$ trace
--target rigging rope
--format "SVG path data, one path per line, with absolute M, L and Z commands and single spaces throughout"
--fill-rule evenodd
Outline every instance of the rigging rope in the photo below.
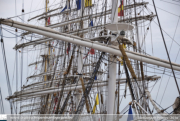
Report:
M 74 45 L 73 50 L 70 61 L 69 65 L 65 73 L 64 74 L 64 78 L 62 84 L 62 89 L 60 93 L 60 97 L 58 99 L 58 103 L 56 109 L 55 114 L 58 114 L 58 112 L 61 100 L 63 95 L 64 87 L 66 79 L 71 67 L 73 56 L 75 51 L 76 45 Z
M 158 23 L 161 33 L 163 40 L 166 51 L 169 61 L 172 71 L 174 77 L 175 83 L 177 87 L 177 89 L 179 93 L 180 96 L 180 91 L 176 78 L 173 67 L 172 66 L 171 60 L 168 52 L 166 44 L 162 30 L 159 19 L 158 15 L 155 4 L 154 0 L 152 0 L 153 2 L 154 7 L 157 17 Z
M 5 114 L 4 109 L 3 100 L 1 91 L 1 87 L 0 90 L 0 104 L 1 110 L 1 114 Z
M 101 61 L 102 58 L 105 54 L 105 52 L 102 52 L 100 57 L 99 58 L 98 62 L 97 62 L 91 77 L 90 80 L 89 80 L 85 90 L 85 93 L 83 95 L 77 108 L 77 112 L 76 110 L 75 114 L 81 114 L 83 108 L 85 103 L 85 98 L 87 98 L 91 90 L 92 86 L 94 82 L 94 79 L 98 71 L 102 60 Z M 73 120 L 77 121 L 79 117 L 79 115 L 75 115 L 73 118 Z
M 5 50 L 4 43 L 2 35 L 3 35 L 2 31 L 2 27 L 0 27 L 1 40 L 1 44 L 3 57 L 4 65 L 5 69 L 6 79 L 8 90 L 9 96 L 13 95 L 12 94 L 11 86 L 10 83 L 8 70 L 6 58 Z M 15 108 L 12 102 L 12 100 L 9 101 L 11 110 L 11 114 L 13 114 L 13 107 L 15 112 L 16 112 Z

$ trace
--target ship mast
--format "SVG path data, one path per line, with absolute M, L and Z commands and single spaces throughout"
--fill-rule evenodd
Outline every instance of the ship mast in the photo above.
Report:
M 62 114 L 66 113 L 73 114 L 79 114 L 84 113 L 93 114 L 91 105 L 94 104 L 96 107 L 96 98 L 92 98 L 90 97 L 98 95 L 102 102 L 99 101 L 99 107 L 100 113 L 110 114 L 121 113 L 119 107 L 120 103 L 123 98 L 120 91 L 120 84 L 125 84 L 125 93 L 128 85 L 131 98 L 127 104 L 132 105 L 135 114 L 152 114 L 148 103 L 149 99 L 154 107 L 156 106 L 152 99 L 150 94 L 147 89 L 150 78 L 152 79 L 151 81 L 157 80 L 157 77 L 152 77 L 144 75 L 143 67 L 146 63 L 156 65 L 167 68 L 171 68 L 170 62 L 142 53 L 141 49 L 139 36 L 141 32 L 138 28 L 138 21 L 143 20 L 150 20 L 157 15 L 136 16 L 137 11 L 136 10 L 137 6 L 149 4 L 144 2 L 140 3 L 137 3 L 133 0 L 133 4 L 127 1 L 125 6 L 123 6 L 125 10 L 134 8 L 135 15 L 131 16 L 132 12 L 126 13 L 127 16 L 118 17 L 118 0 L 112 0 L 112 6 L 108 5 L 108 1 L 106 0 L 101 12 L 97 10 L 96 13 L 92 10 L 94 6 L 98 8 L 98 5 L 84 6 L 85 0 L 81 0 L 81 10 L 77 10 L 76 6 L 72 6 L 75 2 L 73 1 L 70 7 L 70 0 L 66 0 L 66 9 L 64 6 L 63 11 L 53 14 L 48 14 L 54 10 L 48 10 L 48 0 L 45 0 L 45 12 L 30 19 L 39 18 L 38 20 L 45 19 L 45 27 L 36 26 L 15 21 L 8 19 L 0 19 L 0 23 L 9 26 L 28 31 L 28 32 L 21 34 L 24 36 L 29 33 L 34 33 L 45 36 L 33 41 L 19 44 L 15 46 L 14 49 L 22 49 L 22 53 L 24 47 L 33 46 L 45 47 L 39 51 L 43 59 L 32 63 L 29 66 L 42 63 L 42 70 L 37 70 L 41 73 L 36 73 L 26 78 L 36 80 L 36 82 L 30 83 L 24 86 L 21 82 L 22 89 L 9 96 L 7 99 L 11 101 L 12 99 L 16 98 L 16 101 L 20 101 L 20 113 L 26 113 L 36 111 L 42 114 Z M 48 19 L 56 16 L 58 19 L 58 23 L 53 23 L 50 26 Z M 180 71 L 180 65 L 175 63 L 171 63 L 174 70 Z M 21 105 L 22 102 L 29 99 L 34 99 L 34 103 Z M 27 107 L 29 106 L 33 106 L 32 110 L 21 111 L 21 108 Z M 124 67 L 125 72 L 120 73 L 120 61 Z M 89 54 L 90 49 L 96 49 L 93 56 Z M 89 23 L 93 20 L 95 26 L 89 26 Z M 51 51 L 52 47 L 58 48 L 56 52 Z M 112 117 L 107 116 L 105 120 L 113 120 Z M 104 95 L 105 99 L 103 104 L 103 92 L 108 93 Z M 135 34 L 133 30 L 133 23 L 135 23 Z M 55 46 L 50 42 L 58 42 Z M 108 65 L 107 69 L 104 69 L 104 65 Z M 133 77 L 132 70 L 134 74 L 139 76 Z M 119 68 L 117 68 L 117 60 L 119 64 Z M 108 78 L 102 78 L 105 74 Z M 53 11 L 60 9 L 59 7 Z M 111 18 L 107 17 L 111 14 Z M 157 112 L 159 113 L 159 109 L 157 108 Z M 135 40 L 137 43 L 137 50 Z M 77 120 L 78 116 L 74 118 Z M 21 69 L 21 75 L 23 70 Z M 103 11 L 105 7 L 105 12 Z
M 115 98 L 116 82 L 116 57 L 115 59 L 114 55 L 111 55 L 110 53 L 109 58 L 111 64 L 109 64 L 109 75 L 108 88 L 107 92 L 108 90 L 107 106 L 107 114 L 114 114 L 114 110 Z M 118 0 L 112 0 L 112 8 L 111 19 L 111 23 L 114 24 L 115 22 L 115 25 L 118 21 L 118 16 L 117 18 L 118 12 Z M 111 37 L 111 41 L 114 41 L 116 40 L 112 40 L 112 39 Z M 114 39 L 116 38 L 112 38 Z

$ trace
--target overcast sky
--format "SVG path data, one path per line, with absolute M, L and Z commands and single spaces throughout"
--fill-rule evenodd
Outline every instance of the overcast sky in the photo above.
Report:
M 175 62 L 176 56 L 177 58 L 176 63 L 180 64 L 180 54 L 177 56 L 178 51 L 180 47 L 179 48 L 180 42 L 180 23 L 178 23 L 179 18 L 180 14 L 180 2 L 173 0 L 165 0 L 167 1 L 159 0 L 155 0 L 156 5 L 162 28 L 166 33 L 164 33 L 165 38 L 168 49 L 169 50 L 172 40 L 174 36 L 174 40 L 179 44 L 173 43 L 170 55 L 172 62 Z M 164 46 L 160 31 L 158 27 L 154 22 L 157 22 L 157 18 L 152 22 L 152 38 L 151 40 L 151 35 L 148 33 L 146 41 L 147 46 L 146 47 L 146 51 L 147 53 L 163 59 L 167 59 L 167 55 Z M 13 90 L 14 93 L 15 87 L 15 78 L 13 81 L 13 77 L 15 58 L 15 50 L 12 49 L 15 45 L 15 39 L 13 38 L 4 38 L 4 41 L 6 52 L 7 61 L 10 79 Z M 3 61 L 2 56 L 2 52 L 0 48 L 0 85 L 3 98 L 4 108 L 5 106 L 5 113 L 10 113 L 9 103 L 5 99 L 8 95 L 8 93 L 5 74 Z M 165 95 L 162 102 L 162 106 L 165 108 L 171 105 L 175 100 L 175 99 L 178 95 L 177 89 L 173 78 L 171 77 L 166 90 Z M 0 0 L 0 18 L 8 18 L 14 16 L 15 16 L 15 0 Z M 25 1 L 24 5 L 25 11 L 25 13 L 39 9 L 44 7 L 44 0 L 23 0 Z M 159 96 L 158 97 L 157 102 L 160 103 L 164 90 L 168 81 L 169 76 L 164 75 L 162 81 L 159 92 Z M 16 0 L 17 10 L 17 15 L 21 15 L 22 5 L 22 0 Z M 158 82 L 153 90 L 151 94 L 152 94 L 153 100 L 154 98 L 155 100 L 158 89 L 159 89 L 160 81 L 158 81 Z M 24 65 L 24 81 L 26 81 L 27 71 L 27 58 L 25 54 Z M 27 19 L 43 12 L 44 10 L 40 11 L 34 13 L 25 15 L 25 20 L 27 23 Z M 3 31 L 3 36 L 8 37 L 13 37 L 13 35 L 7 32 Z M 149 8 L 153 11 L 154 11 L 151 0 L 147 0 L 147 2 L 149 2 L 148 8 Z M 153 73 L 150 75 L 157 75 L 162 76 L 162 74 Z M 17 18 L 17 21 L 21 21 L 21 19 Z M 50 0 L 50 4 L 51 3 L 55 0 Z M 180 74 L 176 76 L 180 78 Z M 178 83 L 179 83 L 180 79 L 177 79 Z M 20 76 L 19 78 L 19 84 L 20 82 Z M 177 26 L 177 30 L 176 31 L 176 26 Z M 153 42 L 153 46 L 152 48 L 152 44 Z M 153 52 L 152 54 L 152 50 L 153 48 Z M 137 0 L 140 1 L 142 0 Z M 20 56 L 19 59 L 20 61 Z

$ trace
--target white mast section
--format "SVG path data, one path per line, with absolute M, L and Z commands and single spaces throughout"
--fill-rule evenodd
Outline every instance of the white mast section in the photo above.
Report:
M 109 74 L 108 87 L 108 91 L 107 106 L 107 114 L 114 114 L 114 110 L 115 98 L 116 82 L 116 58 L 110 57 L 110 61 L 111 59 L 109 66 Z
M 13 27 L 21 29 L 28 31 L 30 31 L 39 34 L 56 39 L 68 42 L 79 45 L 95 49 L 102 51 L 119 56 L 123 56 L 122 55 L 118 48 L 110 45 L 101 44 L 97 42 L 93 42 L 88 39 L 84 39 L 76 36 L 63 33 L 58 32 L 52 29 L 45 27 L 36 26 L 28 24 L 24 24 L 24 23 L 11 20 L 5 19 L 0 19 L 0 23 L 3 24 Z M 156 65 L 160 66 L 171 69 L 169 62 L 169 61 L 157 58 L 158 57 L 149 56 L 134 52 L 126 50 L 126 55 L 127 53 L 128 58 L 140 61 L 147 63 Z M 175 63 L 172 63 L 173 69 L 179 71 L 180 71 L 180 65 Z
M 107 114 L 114 114 L 114 110 L 115 98 L 116 82 L 116 58 L 112 57 L 115 55 L 113 54 L 114 55 L 109 55 L 110 62 L 109 67 L 109 74 L 108 89 L 107 107 Z M 112 0 L 112 10 L 111 19 L 111 23 L 117 23 L 118 21 L 118 16 L 117 18 L 118 12 L 118 1 L 116 0 Z M 113 117 L 111 116 L 107 116 L 107 119 L 105 120 L 109 121 L 113 120 Z M 112 38 L 110 39 L 115 39 L 116 38 Z M 111 40 L 113 41 L 115 40 Z
M 81 53 L 83 53 L 83 48 L 81 47 L 79 48 L 78 59 L 78 70 L 77 71 L 80 75 L 82 72 L 83 62 L 83 58 Z

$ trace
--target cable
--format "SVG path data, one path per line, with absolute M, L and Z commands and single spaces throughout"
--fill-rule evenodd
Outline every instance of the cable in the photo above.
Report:
M 179 93 L 180 96 L 180 90 L 177 82 L 176 77 L 174 73 L 174 72 L 171 61 L 167 48 L 166 44 L 162 30 L 159 19 L 158 15 L 154 1 L 155 0 L 152 0 L 153 2 L 154 7 L 157 17 L 158 22 L 160 29 L 163 40 L 166 51 L 169 61 L 172 71 L 174 78 L 177 88 L 177 89 Z
M 2 34 L 3 36 L 2 29 L 2 25 L 0 28 L 1 40 L 1 44 L 3 57 L 4 65 L 5 69 L 6 79 L 8 90 L 9 96 L 13 95 L 12 94 L 11 86 L 10 83 L 8 70 L 6 58 L 5 49 Z M 11 114 L 13 114 L 13 107 L 16 113 L 16 111 L 14 105 L 12 104 L 12 100 L 9 101 L 11 110 Z
M 180 16 L 170 12 L 163 9 L 156 6 L 156 8 L 157 8 L 163 11 L 173 15 L 179 17 L 180 17 Z M 153 5 L 149 3 L 152 7 Z
M 180 2 L 180 1 L 176 0 L 178 1 L 174 0 L 171 0 L 177 2 Z
M 32 13 L 38 11 L 45 9 L 45 7 L 31 12 L 25 13 L 24 14 L 24 15 Z M 23 15 L 17 15 L 12 17 L 6 18 L 9 19 L 13 18 L 18 17 Z M 57 3 L 57 4 L 49 6 L 49 7 L 61 4 L 63 3 Z
M 4 30 L 14 35 L 16 35 L 14 33 L 10 32 L 4 28 L 3 27 Z M 45 45 L 47 47 L 49 46 L 45 44 L 39 44 L 41 45 Z M 24 38 L 26 40 L 31 41 L 31 40 Z M 56 48 L 58 47 L 52 46 L 50 46 Z M 85 53 L 81 53 L 85 55 L 87 54 Z M 102 59 L 104 59 L 105 60 L 104 56 Z M 20 35 L 19 37 L 21 37 Z M 72 51 L 71 49 L 70 51 Z M 112 62 L 111 60 L 110 62 Z M 35 51 L 36 51 L 36 50 L 35 49 Z M 22 53 L 22 52 L 21 51 L 21 53 Z M 91 55 L 91 57 L 92 57 L 92 56 Z
M 169 3 L 175 5 L 176 5 L 180 6 L 179 4 L 172 3 L 167 1 L 161 0 L 159 0 L 167 3 Z
M 160 103 L 161 104 L 163 98 L 166 90 L 170 79 L 170 75 L 167 83 L 162 97 Z M 177 27 L 180 19 L 180 16 L 177 23 L 176 29 L 175 29 L 174 36 L 173 36 L 173 39 L 174 39 L 176 33 Z M 171 50 L 172 44 L 174 42 L 172 41 L 171 46 L 170 46 L 169 54 Z M 178 55 L 178 53 L 175 60 L 175 63 Z M 170 74 L 171 75 L 171 74 Z
M 0 102 L 1 110 L 1 114 L 5 114 L 4 110 L 3 97 L 2 99 L 1 87 L 0 90 Z

